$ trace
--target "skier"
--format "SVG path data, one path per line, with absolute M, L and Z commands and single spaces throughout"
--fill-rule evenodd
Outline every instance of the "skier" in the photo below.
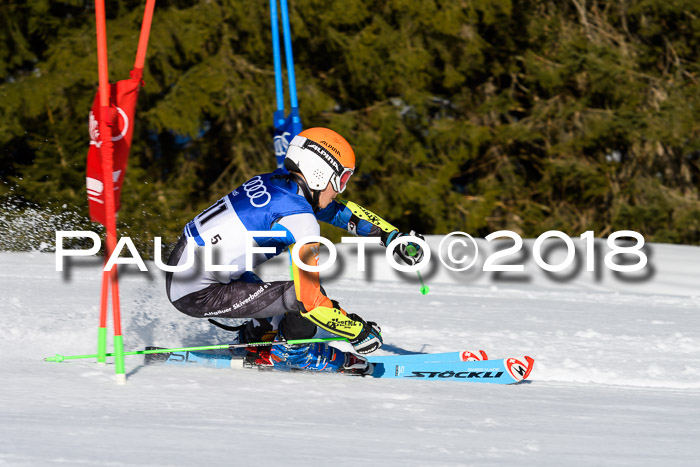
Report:
M 275 253 L 253 254 L 253 267 L 279 254 L 304 237 L 320 235 L 319 220 L 347 230 L 355 235 L 379 237 L 385 247 L 394 239 L 406 235 L 373 213 L 348 201 L 335 201 L 336 196 L 344 191 L 355 168 L 355 155 L 349 143 L 337 132 L 324 128 L 312 128 L 303 131 L 292 140 L 287 151 L 283 169 L 253 177 L 206 209 L 187 224 L 168 261 L 171 266 L 188 264 L 188 238 L 196 243 L 193 252 L 198 267 L 165 275 L 168 298 L 179 311 L 196 318 L 252 318 L 239 331 L 239 342 L 246 343 L 282 339 L 291 340 L 333 335 L 347 338 L 358 354 L 372 353 L 382 345 L 381 329 L 375 322 L 366 321 L 356 314 L 346 312 L 337 301 L 330 299 L 320 285 L 318 273 L 303 271 L 293 264 L 293 281 L 264 282 L 251 271 L 245 270 L 248 232 L 263 231 L 278 233 L 279 237 L 253 237 L 256 247 L 275 247 Z M 324 342 L 298 346 L 282 345 L 248 348 L 254 363 L 322 371 L 334 371 L 363 374 L 372 370 L 365 357 L 340 351 Z M 394 252 L 410 266 L 422 260 L 423 252 L 418 244 L 404 242 Z M 310 267 L 318 264 L 319 243 L 310 243 L 300 247 L 300 259 Z M 237 271 L 207 271 L 200 266 L 206 253 L 214 258 L 209 264 L 226 265 Z

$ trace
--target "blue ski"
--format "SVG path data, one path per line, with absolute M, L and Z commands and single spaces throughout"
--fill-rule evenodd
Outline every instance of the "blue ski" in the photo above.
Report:
M 371 377 L 378 378 L 413 379 L 420 380 L 446 380 L 477 383 L 510 384 L 520 382 L 530 375 L 535 361 L 530 357 L 510 358 L 493 360 L 458 362 L 421 362 L 410 359 L 401 363 L 400 356 L 394 359 L 388 363 L 376 363 Z
M 530 357 L 524 357 L 490 360 L 476 360 L 480 357 L 487 357 L 483 351 L 474 352 L 463 351 L 437 354 L 417 354 L 386 356 L 371 356 L 367 359 L 375 365 L 371 377 L 379 378 L 430 380 L 448 380 L 480 383 L 513 384 L 529 377 L 535 361 Z M 241 356 L 203 352 L 186 351 L 149 355 L 146 363 L 160 363 L 177 366 L 194 366 L 231 369 L 246 368 L 261 368 L 276 371 L 276 367 L 260 367 L 249 363 Z
M 380 356 L 365 356 L 372 364 L 392 365 L 396 364 L 415 363 L 446 363 L 487 360 L 487 355 L 483 350 L 473 351 L 463 351 L 444 353 L 415 354 Z M 227 354 L 204 352 L 186 351 L 184 352 L 175 352 L 149 357 L 150 363 L 154 360 L 170 365 L 185 366 L 198 365 L 213 368 L 236 368 L 241 365 L 236 361 L 242 358 Z
M 410 354 L 402 355 L 372 356 L 365 357 L 372 363 L 380 363 L 386 365 L 410 362 L 441 363 L 454 362 L 461 362 L 483 360 L 488 360 L 486 352 L 482 350 L 476 351 L 463 351 L 443 353 Z
M 180 352 L 173 352 L 162 354 L 153 354 L 146 359 L 146 364 L 160 363 L 177 366 L 200 366 L 212 368 L 221 368 L 226 369 L 235 368 L 239 368 L 243 366 L 243 357 L 237 357 L 230 354 L 221 354 L 204 352 L 186 351 Z

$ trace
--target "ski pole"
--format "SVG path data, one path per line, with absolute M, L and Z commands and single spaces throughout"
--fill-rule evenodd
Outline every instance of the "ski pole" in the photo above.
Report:
M 175 352 L 193 351 L 216 350 L 230 349 L 250 347 L 259 347 L 286 344 L 284 345 L 294 345 L 323 342 L 342 341 L 347 342 L 347 339 L 340 337 L 333 337 L 329 338 L 320 338 L 304 339 L 288 340 L 234 344 L 227 344 L 176 348 L 158 349 L 138 351 L 123 352 L 123 355 L 140 355 Z M 43 360 L 50 362 L 61 362 L 65 360 L 95 358 L 98 354 L 65 356 L 57 354 L 53 357 L 48 357 Z M 105 357 L 112 357 L 116 355 L 115 353 L 106 353 Z
M 416 271 L 418 277 L 421 283 L 421 287 L 420 290 L 421 294 L 425 295 L 429 293 L 429 288 L 424 282 L 420 273 L 420 271 Z M 417 253 L 417 249 L 411 244 L 409 244 L 406 249 L 407 253 L 411 256 L 415 256 Z

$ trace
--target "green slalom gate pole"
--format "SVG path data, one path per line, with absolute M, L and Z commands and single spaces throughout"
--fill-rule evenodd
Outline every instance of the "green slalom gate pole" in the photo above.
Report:
M 98 344 L 97 363 L 105 363 L 106 350 L 107 344 L 107 327 L 98 327 Z
M 141 355 L 176 352 L 193 351 L 219 350 L 252 347 L 261 347 L 275 345 L 296 345 L 312 343 L 339 341 L 349 342 L 346 338 L 333 337 L 331 338 L 319 338 L 290 340 L 236 344 L 226 344 L 191 347 L 171 348 L 124 352 L 121 353 L 123 363 L 123 356 L 134 355 Z M 57 354 L 53 357 L 48 357 L 43 360 L 50 362 L 61 362 L 65 360 L 82 359 L 95 358 L 97 354 L 66 356 Z M 117 352 L 113 353 L 106 353 L 105 357 L 118 357 Z
M 118 382 L 125 381 L 126 377 L 125 370 L 124 350 L 123 343 L 123 339 L 122 335 L 114 335 L 114 348 L 115 352 L 112 354 L 105 354 L 115 357 L 115 374 Z
M 421 294 L 426 295 L 428 294 L 430 289 L 429 288 L 424 282 L 422 277 L 420 271 L 416 271 L 418 277 L 421 283 L 421 287 L 420 290 Z M 406 249 L 407 253 L 411 256 L 415 256 L 417 254 L 417 250 L 413 245 L 409 244 Z

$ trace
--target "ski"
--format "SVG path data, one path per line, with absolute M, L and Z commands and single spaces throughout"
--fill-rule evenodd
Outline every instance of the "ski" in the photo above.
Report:
M 382 364 L 386 366 L 394 364 L 417 363 L 446 363 L 489 360 L 486 352 L 482 350 L 475 351 L 463 351 L 443 353 L 435 353 L 377 356 L 365 356 L 372 364 Z M 228 368 L 242 366 L 235 360 L 242 360 L 244 357 L 238 357 L 228 354 L 221 354 L 193 351 L 181 351 L 177 352 L 170 352 L 159 357 L 158 354 L 150 355 L 147 359 L 147 363 L 160 362 L 167 362 L 168 364 L 185 366 L 194 364 L 214 368 Z M 155 348 L 148 347 L 147 351 Z
M 154 364 L 165 364 L 171 366 L 183 366 L 188 367 L 197 366 L 210 368 L 235 369 L 244 367 L 244 356 L 238 356 L 229 354 L 220 354 L 204 352 L 190 351 L 180 351 L 167 353 L 149 354 L 145 355 L 144 363 L 147 365 Z M 147 350 L 154 349 L 151 347 L 146 347 Z
M 253 369 L 281 371 L 303 371 L 314 372 L 309 370 L 299 369 L 279 364 L 260 364 L 254 363 L 255 358 L 250 358 L 243 354 L 216 354 L 207 352 L 185 351 L 180 352 L 175 352 L 152 354 L 147 354 L 144 362 L 146 365 L 155 364 L 164 364 L 170 366 L 192 367 L 197 366 L 210 368 L 231 369 Z M 337 372 L 328 370 L 320 370 L 315 372 Z M 149 347 L 146 349 L 153 349 Z
M 452 362 L 424 362 L 409 360 L 402 362 L 398 359 L 393 360 L 389 363 L 376 363 L 371 376 L 375 378 L 410 379 L 423 380 L 447 380 L 464 382 L 479 383 L 511 384 L 520 382 L 528 378 L 534 366 L 534 360 L 530 357 L 525 357 L 478 361 Z
M 400 355 L 376 356 L 367 356 L 366 358 L 373 363 L 380 363 L 385 365 L 412 362 L 439 363 L 458 362 L 475 361 L 488 360 L 488 356 L 484 350 L 479 350 L 475 351 L 463 351 L 443 353 L 410 354 Z
M 369 361 L 375 366 L 370 376 L 374 378 L 432 380 L 450 380 L 464 382 L 502 384 L 513 384 L 528 378 L 534 366 L 534 359 L 528 356 L 522 357 L 491 360 L 479 360 L 487 357 L 484 351 L 462 351 L 437 354 L 417 354 L 368 357 Z M 190 351 L 146 355 L 145 364 L 159 363 L 173 366 L 219 368 L 226 369 L 257 368 L 263 370 L 290 371 L 288 368 L 279 368 L 272 365 L 255 365 L 243 356 Z

